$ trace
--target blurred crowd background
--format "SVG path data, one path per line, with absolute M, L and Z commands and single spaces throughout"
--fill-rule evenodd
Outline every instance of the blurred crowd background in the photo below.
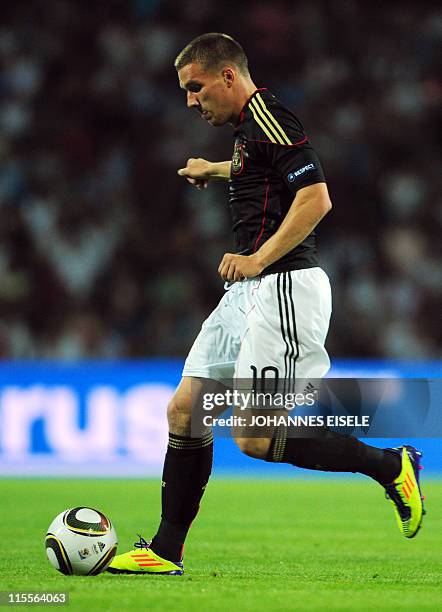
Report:
M 438 358 L 441 341 L 441 239 L 442 209 L 438 184 L 441 166 L 437 145 L 437 115 L 441 101 L 437 54 L 442 32 L 442 13 L 436 2 L 393 2 L 378 4 L 346 0 L 295 2 L 261 2 L 149 0 L 102 1 L 64 0 L 3 1 L 0 37 L 0 358 L 107 358 L 185 355 L 203 320 L 219 300 L 224 288 L 216 269 L 224 252 L 232 249 L 227 203 L 227 184 L 217 184 L 200 193 L 175 174 L 188 157 L 202 156 L 215 161 L 231 158 L 231 128 L 213 129 L 187 108 L 172 62 L 185 43 L 205 31 L 222 31 L 237 37 L 248 54 L 252 75 L 258 86 L 267 86 L 300 117 L 324 165 L 334 208 L 319 230 L 320 261 L 332 279 L 335 312 L 327 345 L 332 357 Z

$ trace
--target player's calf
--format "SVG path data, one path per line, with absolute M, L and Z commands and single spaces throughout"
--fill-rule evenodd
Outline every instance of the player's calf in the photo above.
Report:
M 266 459 L 269 449 L 271 441 L 271 438 L 238 437 L 234 437 L 235 441 L 241 451 L 245 454 L 251 457 L 259 459 Z
M 137 549 L 116 557 L 109 570 L 115 573 L 157 573 L 178 575 L 182 574 L 182 556 L 184 542 L 191 524 L 198 512 L 200 502 L 211 473 L 213 450 L 213 439 L 211 430 L 201 431 L 199 435 L 192 435 L 192 410 L 194 398 L 202 387 L 201 382 L 196 379 L 184 377 L 169 404 L 167 412 L 169 427 L 169 441 L 164 464 L 161 487 L 162 499 L 162 517 L 158 530 L 151 543 L 147 544 L 142 538 L 135 548 Z

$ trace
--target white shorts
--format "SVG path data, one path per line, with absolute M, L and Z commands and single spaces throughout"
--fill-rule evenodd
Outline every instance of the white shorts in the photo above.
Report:
M 328 277 L 320 267 L 266 275 L 261 278 L 234 283 L 226 292 L 216 308 L 204 322 L 185 362 L 183 376 L 209 378 L 213 380 L 261 378 L 276 371 L 279 379 L 322 378 L 329 369 L 330 361 L 324 346 L 331 314 L 331 291 Z

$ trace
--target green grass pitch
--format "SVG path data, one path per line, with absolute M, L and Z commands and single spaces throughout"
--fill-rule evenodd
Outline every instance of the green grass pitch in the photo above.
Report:
M 121 553 L 131 548 L 138 531 L 149 539 L 157 525 L 159 513 L 159 481 L 83 480 L 0 480 L 0 534 L 1 538 L 0 590 L 31 591 L 69 591 L 71 610 L 236 610 L 240 611 L 309 610 L 442 610 L 442 483 L 434 480 L 425 482 L 428 512 L 423 528 L 415 540 L 405 540 L 397 529 L 390 503 L 384 500 L 382 490 L 369 480 L 311 480 L 228 480 L 213 478 L 208 487 L 199 515 L 194 524 L 186 546 L 186 574 L 182 577 L 101 575 L 97 577 L 65 577 L 55 571 L 46 559 L 43 544 L 45 532 L 54 516 L 66 508 L 81 505 L 97 507 L 109 515 L 117 528 Z

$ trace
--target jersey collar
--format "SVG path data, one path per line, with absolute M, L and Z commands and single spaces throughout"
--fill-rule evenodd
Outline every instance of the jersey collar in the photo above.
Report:
M 235 126 L 236 127 L 238 127 L 244 120 L 247 108 L 251 100 L 255 97 L 257 93 L 268 90 L 268 88 L 264 87 L 256 89 L 248 99 L 240 112 L 238 120 Z

